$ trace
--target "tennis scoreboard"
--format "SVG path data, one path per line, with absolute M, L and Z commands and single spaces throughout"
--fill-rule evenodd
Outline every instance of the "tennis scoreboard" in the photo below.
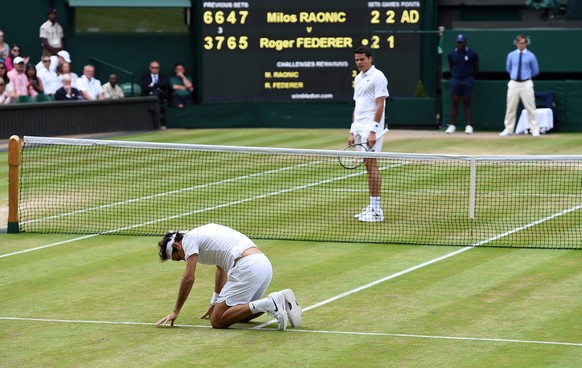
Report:
M 197 14 L 202 25 L 198 40 L 201 46 L 201 102 L 288 101 L 347 101 L 352 99 L 353 91 L 352 80 L 358 72 L 354 62 L 354 50 L 363 44 L 373 49 L 374 64 L 388 77 L 390 96 L 410 97 L 414 95 L 420 73 L 420 27 L 422 20 L 421 1 L 305 0 L 250 0 L 246 1 L 202 1 Z

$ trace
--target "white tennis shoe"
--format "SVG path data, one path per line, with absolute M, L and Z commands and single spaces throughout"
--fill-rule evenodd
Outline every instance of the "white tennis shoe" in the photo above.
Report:
M 271 300 L 272 304 L 268 306 L 267 311 L 272 316 L 277 320 L 278 324 L 278 330 L 284 330 L 287 328 L 288 320 L 288 316 L 285 308 L 286 304 L 285 299 L 282 292 L 278 291 L 280 292 L 275 292 L 268 295 L 268 298 Z
M 455 132 L 456 130 L 456 129 L 455 125 L 448 125 L 448 127 L 445 132 L 447 134 L 451 134 Z
M 538 129 L 532 129 L 531 132 L 532 136 L 535 137 L 540 137 L 540 130 Z
M 504 129 L 499 135 L 499 136 L 504 137 L 511 135 L 513 133 L 510 130 L 506 129 Z
M 302 310 L 298 303 L 292 290 L 290 289 L 286 289 L 281 292 L 284 297 L 286 304 L 286 310 L 289 322 L 294 327 L 300 327 L 302 322 Z
M 363 216 L 367 214 L 368 212 L 372 211 L 372 207 L 369 205 L 363 209 L 362 212 L 358 213 L 359 214 L 354 215 L 354 218 L 358 219 Z
M 471 125 L 466 125 L 465 130 L 465 134 L 473 134 L 473 129 Z
M 377 211 L 371 210 L 362 216 L 358 218 L 359 221 L 364 222 L 380 222 L 384 221 L 384 217 L 383 212 L 381 209 Z

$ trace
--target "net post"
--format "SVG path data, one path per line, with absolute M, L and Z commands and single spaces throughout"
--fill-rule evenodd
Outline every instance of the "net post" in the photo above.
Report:
M 9 233 L 18 233 L 19 231 L 18 201 L 19 191 L 19 169 L 21 161 L 21 142 L 19 136 L 14 135 L 9 138 L 9 152 L 8 156 L 9 172 L 9 188 L 8 192 L 9 196 L 9 204 L 7 231 Z
M 469 217 L 471 220 L 475 220 L 475 216 L 476 194 L 476 176 L 477 178 L 476 171 L 477 166 L 476 163 L 476 157 L 472 155 L 470 163 L 470 186 L 469 197 L 470 195 L 469 202 Z

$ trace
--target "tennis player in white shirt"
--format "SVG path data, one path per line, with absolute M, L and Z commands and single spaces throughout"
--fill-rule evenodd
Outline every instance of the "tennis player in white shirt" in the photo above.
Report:
M 197 263 L 216 265 L 215 285 L 210 307 L 200 318 L 209 318 L 213 328 L 225 329 L 237 322 L 247 322 L 266 312 L 277 320 L 279 330 L 285 330 L 289 321 L 293 327 L 300 327 L 302 320 L 302 312 L 291 289 L 270 293 L 267 298 L 261 298 L 272 280 L 272 267 L 269 260 L 247 236 L 231 228 L 216 224 L 207 224 L 186 232 L 168 232 L 158 244 L 160 260 L 186 261 L 186 268 L 181 281 L 176 303 L 173 311 L 155 324 L 163 327 L 169 322 L 173 326 L 194 284 Z
M 354 97 L 355 105 L 348 143 L 348 145 L 366 143 L 370 151 L 381 152 L 384 137 L 376 139 L 376 135 L 383 131 L 385 123 L 385 111 L 386 99 L 389 95 L 387 87 L 388 81 L 384 74 L 374 66 L 371 48 L 364 46 L 355 50 L 355 62 L 360 72 L 354 79 Z M 380 201 L 381 179 L 376 159 L 366 159 L 364 163 L 367 171 L 370 200 L 369 205 L 360 213 L 353 216 L 363 222 L 376 222 L 385 221 Z

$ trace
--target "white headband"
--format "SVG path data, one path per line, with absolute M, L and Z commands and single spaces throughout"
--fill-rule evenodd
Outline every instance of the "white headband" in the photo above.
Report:
M 178 233 L 174 233 L 171 238 L 168 242 L 166 246 L 166 255 L 168 260 L 172 260 L 173 247 L 172 246 L 175 242 L 176 234 Z

